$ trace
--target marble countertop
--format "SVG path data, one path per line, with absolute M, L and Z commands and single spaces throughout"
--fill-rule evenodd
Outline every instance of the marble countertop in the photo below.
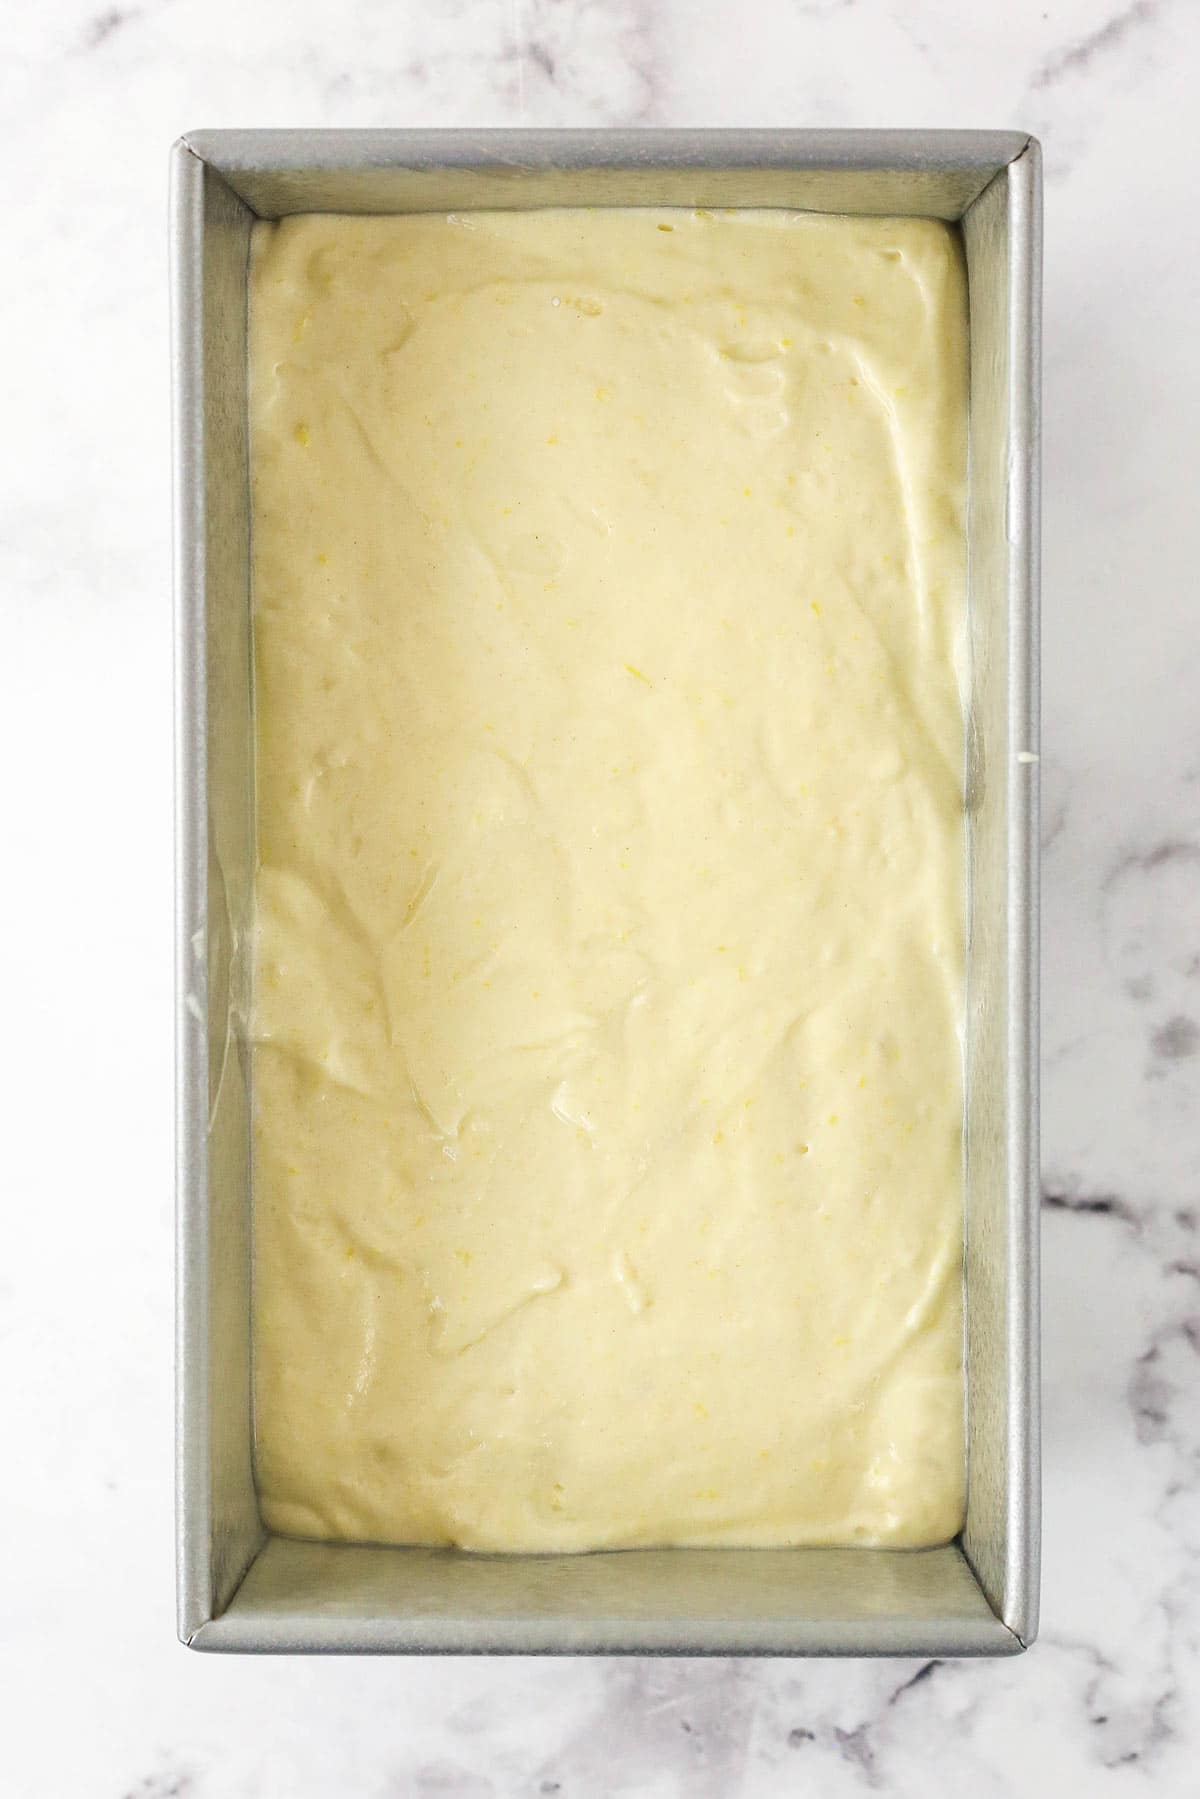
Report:
M 6 1432 L 0 1789 L 18 1799 L 481 1799 L 485 1795 L 941 1795 L 1195 1793 L 1200 1737 L 1200 615 L 1194 425 L 1200 403 L 1200 268 L 1192 206 L 1200 11 L 1183 0 L 1073 0 L 973 8 L 947 0 L 347 0 L 347 4 L 50 0 L 10 11 L 0 121 L 9 196 L 3 308 L 6 468 L 0 495 L 0 768 L 4 768 L 5 1250 L 0 1269 Z M 1045 1554 L 1042 1637 L 1028 1656 L 1001 1662 L 353 1661 L 196 1658 L 174 1643 L 171 1484 L 172 993 L 170 504 L 165 210 L 167 145 L 189 126 L 512 124 L 980 125 L 1030 128 L 1046 150 L 1044 765 Z

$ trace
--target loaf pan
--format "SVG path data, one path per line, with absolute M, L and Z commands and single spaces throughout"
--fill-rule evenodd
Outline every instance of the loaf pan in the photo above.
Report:
M 1041 156 L 1034 140 L 1014 132 L 609 131 L 231 131 L 190 133 L 172 151 L 177 669 L 178 1119 L 177 1496 L 179 1635 L 195 1649 L 243 1651 L 886 1654 L 936 1657 L 1020 1652 L 1036 1633 L 1039 1541 L 1037 1341 L 1037 581 Z M 247 273 L 252 222 L 299 212 L 388 213 L 564 206 L 756 207 L 937 217 L 960 225 L 968 270 L 971 339 L 968 515 L 971 664 L 966 769 L 969 856 L 965 1282 L 968 1498 L 965 1528 L 955 1543 L 931 1550 L 658 1550 L 538 1557 L 307 1543 L 268 1534 L 256 1504 L 252 1462 L 250 1061 L 246 1028 L 254 851 L 254 753 L 248 484 Z

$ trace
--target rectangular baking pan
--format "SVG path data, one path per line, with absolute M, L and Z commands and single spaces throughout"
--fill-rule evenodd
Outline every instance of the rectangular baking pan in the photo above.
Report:
M 1000 1655 L 1022 1650 L 1036 1633 L 1039 1541 L 1037 1334 L 1037 580 L 1041 179 L 1038 144 L 1019 132 L 729 131 L 222 131 L 193 133 L 174 146 L 172 174 L 177 664 L 178 1106 L 177 1517 L 179 1635 L 198 1650 Z M 306 1543 L 270 1536 L 259 1517 L 253 1482 L 250 1351 L 250 1067 L 246 1032 L 254 839 L 247 414 L 247 261 L 252 221 L 306 211 L 385 213 L 555 205 L 787 207 L 829 212 L 932 215 L 962 225 L 971 306 L 969 576 L 972 665 L 966 788 L 970 841 L 966 1141 L 967 1522 L 958 1542 L 935 1550 L 657 1550 L 540 1558 Z

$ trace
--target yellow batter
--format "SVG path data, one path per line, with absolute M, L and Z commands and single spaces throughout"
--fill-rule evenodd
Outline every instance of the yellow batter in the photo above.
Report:
M 662 210 L 378 218 L 311 216 L 256 227 L 252 281 L 253 460 L 259 851 L 255 1051 L 257 1469 L 266 1522 L 283 1533 L 517 1551 L 650 1544 L 932 1544 L 956 1533 L 964 1505 L 961 1328 L 962 717 L 957 666 L 964 614 L 966 299 L 960 252 L 948 229 L 928 221 Z

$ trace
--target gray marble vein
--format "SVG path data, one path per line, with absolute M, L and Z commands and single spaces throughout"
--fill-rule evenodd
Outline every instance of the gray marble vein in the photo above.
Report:
M 1038 66 L 1031 79 L 1031 85 L 1038 89 L 1049 89 L 1070 76 L 1087 74 L 1099 57 L 1118 52 L 1134 32 L 1153 24 L 1159 13 L 1158 0 L 1133 0 L 1132 4 L 1114 13 L 1083 35 L 1047 57 Z

